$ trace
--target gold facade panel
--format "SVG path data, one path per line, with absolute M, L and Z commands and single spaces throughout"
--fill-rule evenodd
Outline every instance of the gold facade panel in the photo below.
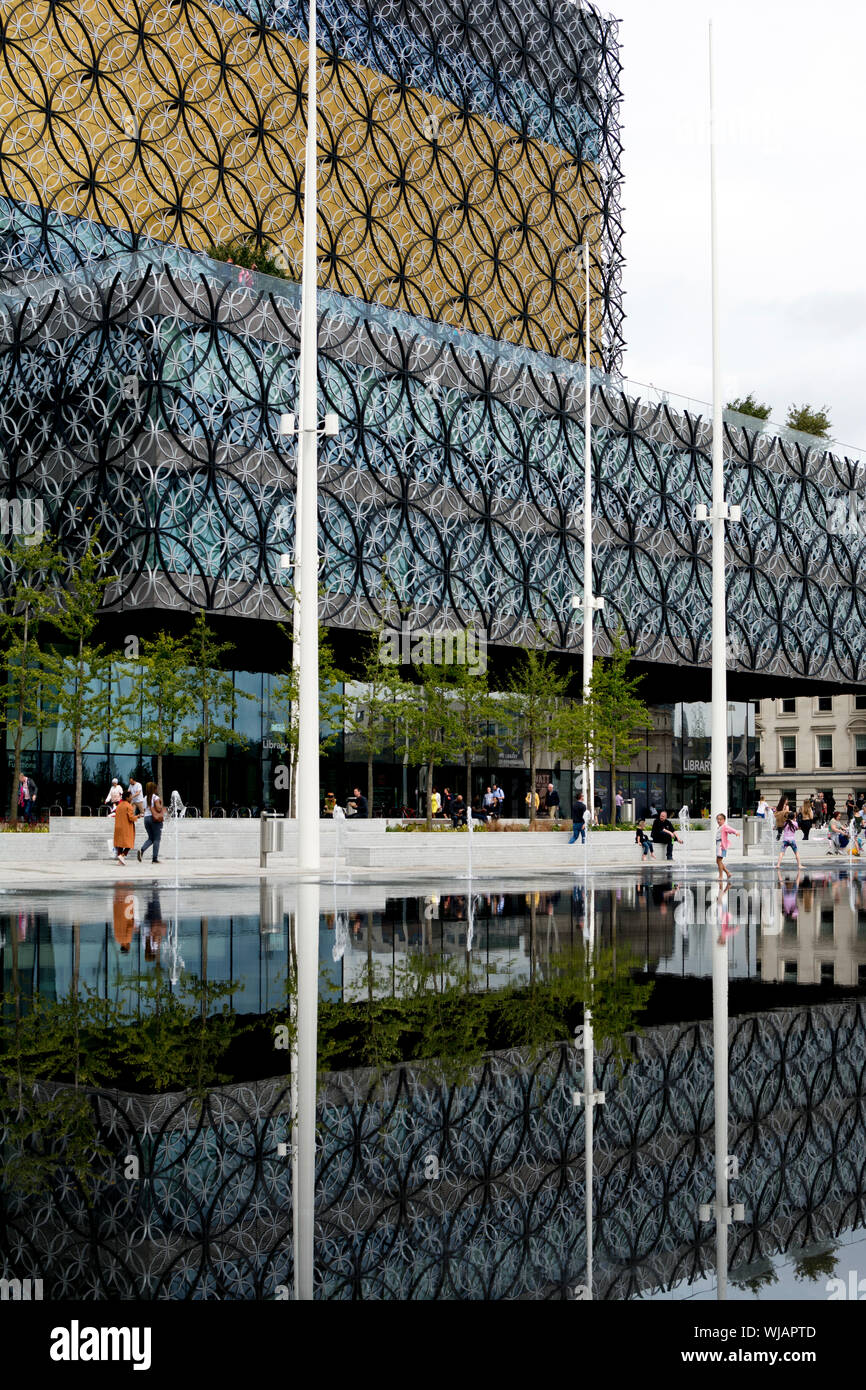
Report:
M 6 24 L 6 46 L 0 62 L 0 189 L 7 197 L 200 250 L 237 237 L 253 239 L 280 253 L 288 274 L 299 279 L 302 235 L 300 190 L 305 132 L 305 44 L 297 38 L 252 26 L 245 18 L 195 0 L 146 8 L 128 0 L 69 3 L 0 4 Z M 322 57 L 320 99 L 320 283 L 339 291 L 557 354 L 579 357 L 584 303 L 582 262 L 574 247 L 585 235 L 595 244 L 602 234 L 602 196 L 596 170 L 555 145 L 523 139 L 493 120 L 471 115 L 433 95 L 398 87 L 385 76 L 362 65 Z M 600 281 L 592 300 L 595 327 L 601 316 Z

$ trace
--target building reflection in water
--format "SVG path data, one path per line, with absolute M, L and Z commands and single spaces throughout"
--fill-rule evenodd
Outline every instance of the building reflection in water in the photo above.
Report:
M 863 883 L 849 876 L 821 881 L 755 877 L 741 892 L 667 879 L 558 892 L 452 894 L 351 903 L 319 888 L 262 887 L 256 914 L 228 911 L 216 892 L 178 919 L 172 959 L 224 986 L 243 962 L 245 1012 L 255 1012 L 279 990 L 270 962 L 293 963 L 299 980 L 291 1065 L 275 1049 L 272 1080 L 209 1085 L 204 1093 L 137 1094 L 104 1086 L 82 1088 L 75 1123 L 92 1127 L 90 1171 L 76 1169 L 68 1133 L 43 1123 L 40 1142 L 58 1146 L 35 1173 L 16 1160 L 15 1116 L 6 1101 L 0 1217 L 3 1278 L 42 1278 L 46 1298 L 236 1298 L 539 1299 L 734 1296 L 798 1284 L 822 1298 L 863 1236 L 866 1136 L 861 1090 L 866 1063 L 865 1002 L 841 996 L 838 986 L 861 984 L 865 950 Z M 491 1054 L 450 1076 L 429 1063 L 316 1074 L 316 973 L 322 968 L 348 1002 L 360 991 L 360 960 L 379 962 L 378 988 L 400 979 L 399 956 L 415 949 L 443 967 L 458 956 L 483 986 L 517 978 L 545 995 L 566 952 L 588 950 L 583 1033 L 569 1040 Z M 120 881 L 105 896 L 101 924 L 83 902 L 60 921 L 44 902 L 10 906 L 2 917 L 5 1020 L 20 1029 L 35 989 L 46 1002 L 84 985 L 112 1003 L 133 985 L 130 960 L 173 981 L 167 958 L 175 920 L 154 891 Z M 616 950 L 663 978 L 695 972 L 712 978 L 714 1012 L 706 1021 L 667 1023 L 612 1039 L 608 1022 L 619 979 L 609 964 Z M 728 977 L 794 984 L 801 985 L 835 985 L 837 997 L 727 1017 Z M 44 1072 L 28 1083 L 28 1124 L 56 1112 L 58 1089 Z

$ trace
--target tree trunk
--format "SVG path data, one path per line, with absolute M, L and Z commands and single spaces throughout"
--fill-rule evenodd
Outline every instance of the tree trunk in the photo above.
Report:
M 10 805 L 10 823 L 16 827 L 18 819 L 18 795 L 21 767 L 21 751 L 24 717 L 24 682 L 26 678 L 26 658 L 28 650 L 29 624 L 29 610 L 25 608 L 24 619 L 24 642 L 21 665 L 17 677 L 18 700 L 17 705 L 14 751 L 13 776 Z
M 431 832 L 433 819 L 432 810 L 432 793 L 433 787 L 432 782 L 434 767 L 432 758 L 428 761 L 427 776 L 426 808 L 427 816 L 427 830 Z
M 611 774 L 611 797 L 610 820 L 611 825 L 615 827 L 616 819 L 616 737 L 614 736 L 612 743 L 611 762 L 610 766 Z
M 530 777 L 529 800 L 529 813 L 530 825 L 536 821 L 536 812 L 535 797 L 537 768 L 535 746 L 533 741 L 530 752 Z
M 203 764 L 202 817 L 209 817 L 209 742 L 203 742 L 202 746 Z
M 160 750 L 157 755 L 157 786 L 162 800 L 166 801 L 165 788 L 163 784 L 163 754 Z
M 13 783 L 12 787 L 10 813 L 10 821 L 12 825 L 17 825 L 18 819 L 18 795 L 21 767 L 21 758 L 23 738 L 24 714 L 24 707 L 23 692 L 21 688 L 23 677 L 19 677 L 19 696 L 16 715 L 14 751 Z
M 79 725 L 74 732 L 74 798 L 73 815 L 80 817 L 82 813 L 83 773 L 83 763 L 81 741 L 81 730 Z
M 367 788 L 368 810 L 368 815 L 372 820 L 373 814 L 373 754 L 371 750 L 368 754 L 367 765 Z

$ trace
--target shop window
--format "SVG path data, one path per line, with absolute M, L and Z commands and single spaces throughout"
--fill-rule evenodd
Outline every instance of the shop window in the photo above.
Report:
M 782 767 L 787 769 L 796 767 L 796 736 L 781 736 L 781 759 Z
M 821 768 L 830 768 L 833 766 L 832 735 L 817 735 L 818 759 L 818 766 Z

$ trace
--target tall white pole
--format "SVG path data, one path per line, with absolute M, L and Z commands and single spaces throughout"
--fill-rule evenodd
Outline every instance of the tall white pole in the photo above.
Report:
M 585 228 L 583 245 L 585 281 L 585 399 L 584 404 L 585 422 L 584 455 L 584 571 L 583 594 L 584 627 L 583 636 L 583 684 L 584 700 L 588 698 L 592 675 L 593 657 L 593 620 L 594 614 L 592 568 L 592 447 L 591 406 L 590 251 Z M 584 766 L 584 800 L 591 814 L 594 810 L 594 768 L 591 760 Z
M 320 867 L 319 780 L 318 621 L 318 468 L 317 351 L 317 102 L 316 79 L 316 0 L 310 0 L 309 14 L 307 139 L 305 165 L 301 335 L 300 352 L 298 478 L 296 529 L 296 579 L 299 631 L 297 638 L 299 685 L 298 714 L 298 752 L 296 793 L 298 849 L 298 868 L 317 873 Z
M 711 825 L 719 812 L 727 814 L 728 786 L 726 654 L 725 513 L 719 310 L 715 125 L 714 120 L 714 67 L 712 21 L 709 30 L 710 156 L 712 298 L 713 409 L 712 452 L 712 672 L 711 707 Z

